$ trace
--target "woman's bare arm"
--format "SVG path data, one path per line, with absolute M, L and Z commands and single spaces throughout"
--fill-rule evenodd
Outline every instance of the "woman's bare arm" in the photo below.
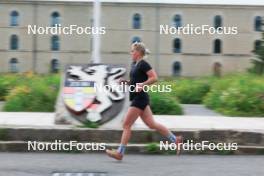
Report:
M 157 82 L 158 78 L 158 77 L 154 69 L 149 70 L 147 73 L 146 73 L 148 77 L 148 78 L 149 79 L 144 82 L 143 81 L 143 85 L 150 85 L 156 82 Z

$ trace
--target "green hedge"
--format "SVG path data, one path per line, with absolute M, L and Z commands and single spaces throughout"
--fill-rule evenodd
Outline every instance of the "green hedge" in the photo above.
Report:
M 151 108 L 153 113 L 159 115 L 179 115 L 183 114 L 182 108 L 181 107 L 177 100 L 175 98 L 171 97 L 169 93 L 163 93 L 153 92 L 149 92 L 150 97 L 151 101 Z
M 12 89 L 8 88 L 8 94 L 5 98 L 6 102 L 4 107 L 4 111 L 19 112 L 23 111 L 36 112 L 53 112 L 59 88 L 59 84 L 60 80 L 59 75 L 46 75 L 46 76 L 27 74 L 23 74 L 21 75 L 13 75 L 17 77 L 17 81 L 15 85 Z
M 172 89 L 171 96 L 179 100 L 180 103 L 185 104 L 201 104 L 206 94 L 210 91 L 210 87 L 212 83 L 215 79 L 214 77 L 207 77 L 205 78 L 194 79 L 188 78 L 181 78 L 169 80 L 165 80 L 162 84 L 168 84 L 172 85 Z
M 184 114 L 179 103 L 203 103 L 208 107 L 228 116 L 264 116 L 264 77 L 250 74 L 235 74 L 218 78 L 210 77 L 195 79 L 184 78 L 160 80 L 160 85 L 172 85 L 172 92 L 168 93 L 161 93 L 149 92 L 151 100 L 151 106 L 154 114 L 158 114 L 179 115 Z M 34 75 L 30 73 L 25 74 L 8 74 L 0 75 L 0 100 L 5 100 L 6 102 L 4 108 L 5 111 L 16 111 L 49 112 L 53 111 L 59 88 L 60 79 L 60 75 Z
M 11 90 L 17 85 L 23 81 L 23 76 L 20 75 L 20 76 L 13 74 L 0 74 L 0 101 L 6 100 L 5 99 L 5 98 L 8 94 L 10 90 Z
M 213 109 L 225 115 L 232 116 L 257 116 L 264 117 L 264 77 L 248 74 L 238 75 L 232 75 L 226 76 L 220 79 L 213 84 L 210 92 L 206 96 L 204 100 L 204 104 L 208 107 Z

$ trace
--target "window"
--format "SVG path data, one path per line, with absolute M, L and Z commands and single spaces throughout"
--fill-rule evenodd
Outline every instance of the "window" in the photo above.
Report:
M 52 36 L 51 41 L 51 50 L 56 51 L 58 51 L 60 48 L 59 37 L 57 35 L 53 35 L 55 36 Z
M 18 48 L 18 39 L 17 35 L 12 35 L 10 38 L 10 50 L 17 50 Z
M 181 40 L 179 38 L 175 38 L 177 39 L 174 39 L 173 44 L 173 52 L 176 53 L 181 53 Z
M 132 38 L 132 43 L 138 42 L 142 42 L 141 41 L 140 37 L 135 36 L 135 37 Z
M 53 12 L 51 15 L 51 26 L 55 26 L 57 23 L 57 25 L 60 24 L 60 16 L 58 12 Z
M 261 40 L 256 40 L 254 44 L 254 51 L 257 51 L 261 46 Z
M 173 63 L 173 75 L 176 76 L 180 76 L 181 74 L 181 63 L 177 61 Z
M 133 29 L 140 29 L 141 27 L 141 18 L 140 14 L 137 13 L 133 15 Z
M 220 27 L 222 27 L 222 17 L 220 15 L 216 15 L 214 18 L 214 28 L 216 29 Z
M 222 52 L 221 49 L 222 45 L 221 47 L 222 43 L 221 45 L 221 40 L 220 39 L 216 39 L 215 41 L 214 39 L 214 53 L 218 53 L 217 54 Z
M 59 69 L 59 61 L 56 59 L 52 59 L 51 62 L 51 72 L 54 73 L 58 73 Z
M 18 26 L 18 22 L 19 14 L 17 11 L 12 11 L 10 14 L 10 26 Z
M 254 28 L 255 26 L 255 31 L 262 31 L 262 18 L 260 16 L 256 16 L 258 17 L 255 17 L 255 21 Z
M 10 67 L 10 72 L 14 73 L 18 72 L 18 60 L 16 58 L 12 58 L 12 60 L 11 58 L 9 63 Z
M 182 26 L 182 24 L 181 15 L 176 14 L 173 19 L 173 23 L 174 27 L 178 28 Z

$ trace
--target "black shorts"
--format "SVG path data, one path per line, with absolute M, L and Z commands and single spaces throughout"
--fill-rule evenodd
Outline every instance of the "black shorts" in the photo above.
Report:
M 131 105 L 129 106 L 138 108 L 140 109 L 143 110 L 147 107 L 148 104 L 149 106 L 149 97 L 147 93 L 142 93 L 144 94 L 139 94 L 135 96 L 131 99 Z

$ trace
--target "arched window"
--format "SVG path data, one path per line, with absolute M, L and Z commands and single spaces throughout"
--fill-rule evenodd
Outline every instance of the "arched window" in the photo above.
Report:
M 132 38 L 132 43 L 138 42 L 142 42 L 141 41 L 140 37 L 136 36 Z
M 262 29 L 262 18 L 260 16 L 256 16 L 258 17 L 255 17 L 255 21 L 254 25 L 255 31 L 261 31 Z
M 222 45 L 221 47 L 222 43 L 220 39 L 216 39 L 215 41 L 214 39 L 214 48 L 213 52 L 217 54 L 217 53 L 221 53 L 222 51 Z
M 58 51 L 60 49 L 60 45 L 59 38 L 57 35 L 53 35 L 51 38 L 51 50 L 56 51 Z
M 54 73 L 58 73 L 59 69 L 59 61 L 56 59 L 52 59 L 51 62 L 51 72 Z
M 254 43 L 254 51 L 257 51 L 261 46 L 261 40 L 256 40 Z
M 53 12 L 51 15 L 51 26 L 55 26 L 57 23 L 57 25 L 60 24 L 60 14 L 57 12 Z
M 181 53 L 181 40 L 178 38 L 177 38 L 173 40 L 173 52 L 176 53 Z
M 218 27 L 222 27 L 222 17 L 220 15 L 216 15 L 214 18 L 214 28 L 217 29 Z
M 181 15 L 177 14 L 175 16 L 174 14 L 173 23 L 174 27 L 176 27 L 177 28 L 182 26 L 182 22 Z
M 173 63 L 173 75 L 176 76 L 180 76 L 181 74 L 181 63 L 178 61 L 177 61 Z
M 19 46 L 18 41 L 19 43 L 17 35 L 12 35 L 10 38 L 10 50 L 17 50 Z
M 10 72 L 14 73 L 18 72 L 18 60 L 15 58 L 11 58 L 13 59 L 10 59 L 9 63 L 10 69 L 9 67 L 10 71 Z
M 132 26 L 133 24 L 133 29 L 140 29 L 141 27 L 141 15 L 137 13 L 133 15 L 133 23 Z
M 10 26 L 18 26 L 18 22 L 19 14 L 17 11 L 12 11 L 10 14 Z

